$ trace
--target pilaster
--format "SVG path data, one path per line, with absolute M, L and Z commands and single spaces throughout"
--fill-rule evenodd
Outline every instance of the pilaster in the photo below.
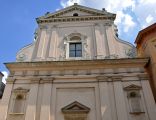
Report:
M 37 79 L 32 79 L 32 81 L 30 89 L 29 98 L 27 104 L 27 108 L 26 113 L 25 120 L 35 120 L 36 118 L 36 112 L 37 98 L 38 92 L 39 82 L 39 78 Z
M 150 120 L 155 120 L 156 118 L 156 106 L 153 96 L 150 86 L 148 81 L 149 80 L 144 80 L 147 79 L 147 77 L 143 77 L 145 78 L 141 77 L 141 79 L 145 79 L 143 80 L 141 80 L 142 88 L 143 92 L 146 105 L 147 111 L 149 113 L 147 113 L 149 117 Z
M 97 51 L 97 59 L 102 59 L 100 58 L 104 57 L 104 49 L 103 51 L 104 46 L 102 45 L 104 45 L 101 34 L 100 25 L 99 24 L 95 24 L 95 35 L 96 39 Z
M 48 28 L 44 27 L 42 28 L 41 29 L 41 36 L 39 42 L 37 52 L 38 50 L 37 55 L 37 59 L 43 58 L 44 57 L 44 53 L 45 43 L 47 38 L 46 29 Z
M 102 120 L 112 120 L 111 112 L 111 108 L 110 104 L 109 95 L 108 83 L 106 82 L 100 82 L 99 84 L 100 94 L 101 108 L 101 112 Z M 101 78 L 100 79 L 100 80 L 104 80 L 104 81 L 108 79 L 105 77 Z
M 107 26 L 105 25 L 102 26 L 103 35 L 104 43 L 106 54 L 106 56 L 109 56 L 110 54 L 109 46 L 108 42 L 107 33 L 106 32 Z
M 49 79 L 46 78 L 42 81 L 44 85 L 42 86 L 44 86 L 43 89 L 43 94 L 41 107 L 40 120 L 50 120 L 50 112 L 51 102 L 51 98 L 52 84 L 52 78 L 47 78 Z M 51 84 L 49 83 L 51 80 Z
M 124 93 L 121 80 L 121 77 L 114 77 L 116 78 L 112 78 L 114 82 L 112 83 L 114 83 L 114 87 L 115 99 L 117 112 L 117 116 L 118 120 L 128 120 L 127 109 L 126 108 L 126 104 L 124 98 L 125 100 L 124 95 Z
M 7 115 L 9 112 L 9 104 L 12 91 L 13 87 L 14 83 L 13 85 L 14 79 L 10 78 L 9 80 L 9 77 L 7 81 L 11 81 L 9 82 L 7 82 L 4 92 L 1 102 L 0 107 L 0 111 L 1 115 L 0 116 L 0 120 L 6 120 L 7 119 Z
M 104 25 L 105 33 L 107 37 L 107 39 L 108 39 L 106 44 L 107 44 L 108 47 L 109 45 L 109 51 L 108 48 L 107 49 L 108 51 L 106 52 L 109 52 L 109 56 L 113 55 L 117 55 L 115 54 L 119 52 L 120 49 L 123 49 L 118 46 L 119 45 L 120 45 L 118 41 L 115 40 L 114 33 L 114 29 L 112 29 L 112 27 L 111 23 L 108 23 Z M 118 49 L 116 49 L 117 47 Z M 115 50 L 119 50 L 117 51 Z
M 52 33 L 50 41 L 49 53 L 49 57 L 48 55 L 49 59 L 55 60 L 56 58 L 55 54 L 56 52 L 57 44 L 56 46 L 57 38 L 57 26 L 53 26 L 52 28 L 52 32 L 51 35 Z

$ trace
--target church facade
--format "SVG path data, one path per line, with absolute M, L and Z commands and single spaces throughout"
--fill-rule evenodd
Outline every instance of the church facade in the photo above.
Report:
M 0 120 L 155 120 L 156 116 L 156 107 L 149 83 L 149 78 L 147 73 L 144 68 L 147 64 L 149 60 L 148 58 L 136 58 L 135 47 L 131 44 L 118 38 L 117 32 L 117 28 L 114 24 L 114 22 L 116 15 L 108 12 L 104 9 L 102 10 L 98 10 L 75 4 L 74 5 L 63 9 L 53 13 L 48 13 L 36 19 L 38 27 L 35 34 L 35 41 L 31 44 L 21 49 L 17 54 L 17 61 L 15 62 L 5 64 L 10 72 L 3 97 L 0 106 Z

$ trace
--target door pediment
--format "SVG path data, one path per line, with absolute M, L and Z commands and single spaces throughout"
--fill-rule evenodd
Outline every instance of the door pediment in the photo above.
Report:
M 91 109 L 86 106 L 76 101 L 62 108 L 62 112 L 65 113 L 88 113 L 90 110 Z

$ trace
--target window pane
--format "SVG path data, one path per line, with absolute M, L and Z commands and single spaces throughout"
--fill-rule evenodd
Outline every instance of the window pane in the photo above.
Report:
M 70 51 L 69 56 L 70 57 L 75 57 L 75 51 Z
M 70 43 L 69 46 L 69 57 L 82 57 L 82 45 L 79 41 L 78 43 Z
M 76 51 L 76 57 L 82 57 L 82 51 Z
M 70 48 L 68 49 L 72 50 L 75 50 L 75 44 L 71 43 L 70 44 Z
M 76 46 L 76 50 L 82 50 L 82 44 L 81 43 L 77 43 Z

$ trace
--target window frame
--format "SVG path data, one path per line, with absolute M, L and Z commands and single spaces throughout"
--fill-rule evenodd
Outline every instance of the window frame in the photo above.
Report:
M 142 97 L 141 91 L 142 87 L 134 84 L 132 84 L 126 87 L 124 87 L 125 94 L 127 98 L 127 100 L 126 100 L 128 104 L 129 112 L 131 114 L 139 114 L 146 113 L 144 111 Z M 134 102 L 134 99 L 136 102 L 136 99 L 139 107 L 140 108 L 136 108 L 139 110 L 135 111 L 136 107 L 135 109 L 136 106 L 133 107 L 134 104 L 136 104 L 131 102 Z M 132 95 L 132 93 L 135 93 L 135 95 Z
M 69 37 L 68 36 L 66 43 L 66 59 L 71 60 L 79 60 L 83 58 L 84 56 L 84 47 L 83 43 L 84 45 L 83 41 L 82 36 L 77 35 L 73 35 Z M 75 44 L 73 43 L 77 44 L 75 43 L 81 43 L 81 55 L 82 53 L 81 57 L 70 57 L 70 45 L 71 43 Z M 80 39 L 71 39 L 75 37 L 78 37 Z
M 69 56 L 70 58 L 73 57 L 77 57 L 75 58 L 79 57 L 82 57 L 82 46 L 82 42 L 70 42 L 69 45 Z M 74 49 L 72 50 L 71 49 L 71 45 L 74 45 Z M 72 56 L 70 55 L 72 51 L 73 52 L 74 52 L 74 56 Z M 79 45 L 81 46 L 81 48 L 80 49 L 76 47 Z M 76 54 L 79 52 L 80 52 L 80 56 Z
M 12 115 L 24 115 L 26 108 L 27 97 L 28 95 L 29 90 L 28 89 L 24 89 L 20 87 L 18 88 L 17 88 L 12 91 L 12 96 L 9 107 L 9 114 Z M 16 109 L 18 108 L 16 108 L 17 105 L 15 104 L 20 103 L 21 108 Z M 19 96 L 21 96 L 21 100 L 20 98 L 21 101 L 17 101 L 19 100 L 18 97 Z M 19 111 L 16 110 L 21 110 Z

